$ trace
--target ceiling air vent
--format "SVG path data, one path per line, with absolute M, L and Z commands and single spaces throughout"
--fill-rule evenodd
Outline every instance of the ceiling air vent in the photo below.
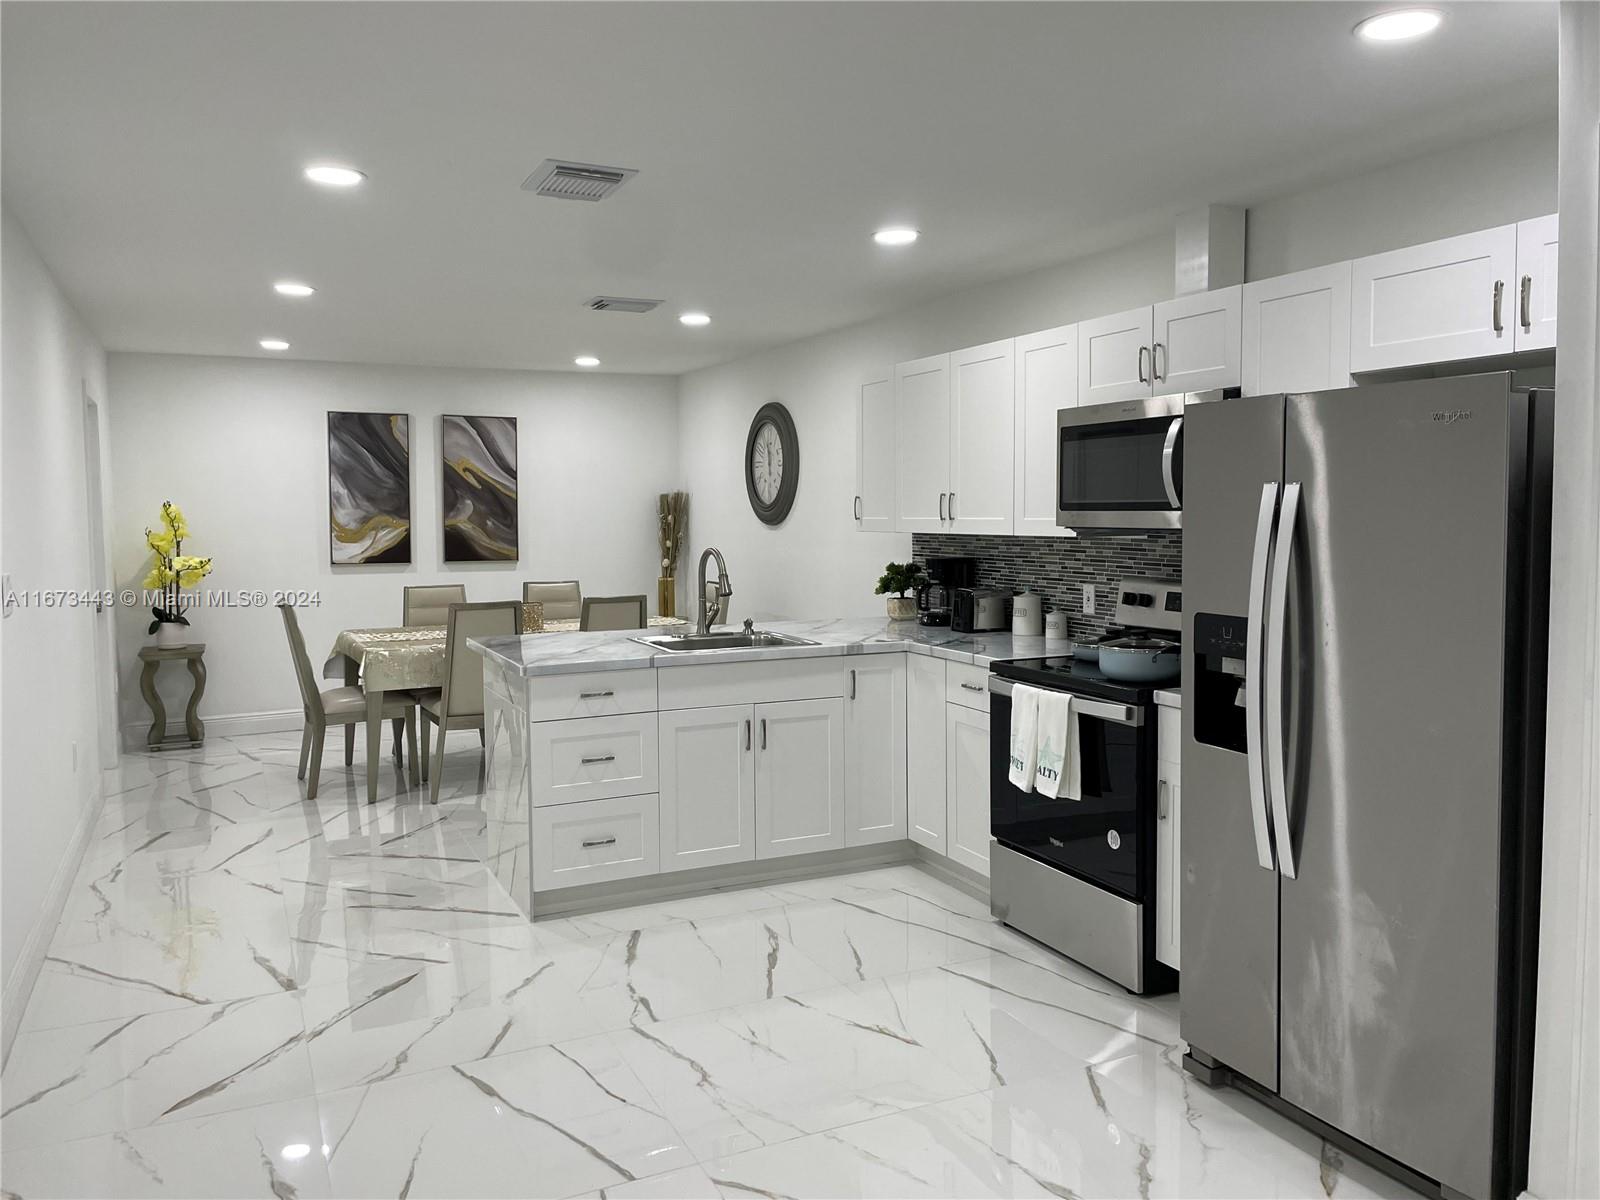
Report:
M 606 199 L 635 174 L 636 170 L 548 159 L 539 165 L 523 183 L 521 188 L 543 196 L 570 200 L 595 201 Z
M 611 296 L 596 296 L 585 302 L 585 307 L 596 312 L 635 313 L 647 313 L 658 307 L 662 300 Z

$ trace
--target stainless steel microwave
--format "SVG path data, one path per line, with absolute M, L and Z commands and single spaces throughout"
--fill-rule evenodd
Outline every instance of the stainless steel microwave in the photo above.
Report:
M 1182 527 L 1183 413 L 1187 405 L 1225 398 L 1237 388 L 1062 409 L 1058 411 L 1058 456 L 1057 525 L 1089 532 L 1142 531 Z

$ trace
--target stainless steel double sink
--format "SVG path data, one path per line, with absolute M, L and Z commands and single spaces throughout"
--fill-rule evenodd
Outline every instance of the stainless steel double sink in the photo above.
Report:
M 718 632 L 658 635 L 632 638 L 634 642 L 671 653 L 689 653 L 697 651 L 762 648 L 784 646 L 812 646 L 821 644 L 814 641 L 776 633 L 755 630 L 748 632 Z

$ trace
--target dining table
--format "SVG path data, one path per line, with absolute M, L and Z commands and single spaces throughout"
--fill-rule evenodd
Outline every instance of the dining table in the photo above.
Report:
M 322 677 L 362 688 L 366 702 L 367 802 L 376 803 L 384 692 L 394 691 L 422 691 L 442 689 L 446 673 L 447 630 L 444 625 L 354 628 L 340 631 L 323 666 Z M 542 630 L 524 636 L 544 637 L 579 631 L 580 623 L 577 619 L 544 620 Z M 650 629 L 673 628 L 688 625 L 680 617 L 650 617 Z M 355 726 L 345 726 L 345 765 L 353 764 Z M 395 738 L 396 761 L 404 761 L 400 737 Z

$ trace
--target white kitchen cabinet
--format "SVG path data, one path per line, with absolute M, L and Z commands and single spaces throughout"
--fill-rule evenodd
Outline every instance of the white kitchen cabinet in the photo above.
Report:
M 748 704 L 660 712 L 658 722 L 660 765 L 660 870 L 672 871 L 747 861 L 756 858 L 754 709 Z
M 900 654 L 850 656 L 844 704 L 845 722 L 845 845 L 854 846 L 907 838 L 907 656 Z
M 755 704 L 755 810 L 756 858 L 763 859 L 845 847 L 845 726 L 842 699 L 828 698 Z
M 908 834 L 911 840 L 941 854 L 948 854 L 946 759 L 946 661 L 918 654 L 907 655 L 906 737 Z
M 1243 289 L 1241 385 L 1244 396 L 1329 390 L 1350 387 L 1351 276 L 1352 264 L 1348 261 L 1245 284 Z
M 1519 222 L 1517 226 L 1517 263 L 1518 291 L 1516 313 L 1516 348 L 1520 351 L 1549 348 L 1556 346 L 1556 322 L 1558 235 L 1558 216 L 1552 215 Z
M 950 354 L 950 469 L 947 514 L 949 531 L 966 534 L 1010 534 L 1012 530 L 1015 379 L 1013 340 L 1007 339 Z
M 856 489 L 853 511 L 856 528 L 861 531 L 893 531 L 895 527 L 896 431 L 895 391 L 893 379 L 886 376 L 864 383 L 858 393 L 856 419 Z
M 1180 969 L 1181 831 L 1181 709 L 1158 706 L 1159 726 L 1157 776 L 1156 873 L 1156 958 L 1174 969 Z
M 1153 378 L 1152 394 L 1184 393 L 1237 386 L 1240 381 L 1241 326 L 1241 287 L 1236 285 L 1207 292 L 1182 296 L 1156 304 L 1153 310 L 1150 374 Z
M 942 354 L 897 365 L 894 376 L 896 492 L 894 528 L 901 532 L 946 532 L 950 466 L 950 355 Z
M 1351 370 L 1358 373 L 1397 367 L 1448 362 L 1511 352 L 1515 348 L 1517 309 L 1517 226 L 1508 225 L 1354 260 L 1352 267 Z
M 1078 340 L 1078 404 L 1089 405 L 1147 397 L 1153 395 L 1150 362 L 1150 349 L 1153 339 L 1153 308 L 1146 306 L 1130 311 L 1079 323 Z
M 990 716 L 987 710 L 981 711 L 949 703 L 945 713 L 948 813 L 948 854 L 951 859 L 985 876 L 989 875 L 990 815 L 990 757 L 989 750 Z
M 1071 325 L 1019 337 L 1015 345 L 1016 381 L 1013 495 L 1013 532 L 1018 535 L 1049 536 L 1072 536 L 1071 531 L 1056 524 L 1058 489 L 1058 409 L 1076 407 L 1078 387 L 1078 326 Z

